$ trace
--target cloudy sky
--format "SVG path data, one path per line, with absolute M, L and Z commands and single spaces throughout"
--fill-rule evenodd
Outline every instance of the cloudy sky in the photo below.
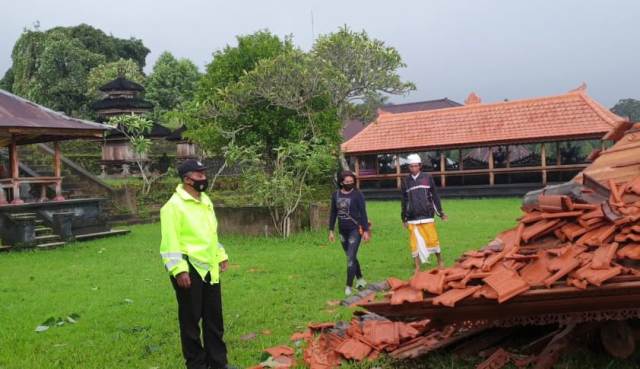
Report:
M 0 25 L 0 76 L 11 65 L 10 53 L 14 43 L 24 28 L 39 22 L 41 29 L 87 23 L 119 37 L 136 37 L 142 39 L 151 52 L 147 59 L 147 71 L 161 52 L 167 50 L 179 57 L 187 57 L 203 68 L 210 60 L 213 51 L 235 42 L 235 35 L 251 33 L 259 29 L 268 29 L 279 35 L 293 34 L 295 43 L 304 49 L 310 48 L 315 35 L 331 32 L 345 24 L 356 30 L 364 29 L 371 35 L 398 49 L 407 65 L 400 74 L 417 85 L 417 90 L 406 97 L 394 98 L 393 102 L 406 102 L 447 97 L 461 102 L 473 90 L 486 102 L 563 93 L 586 81 L 589 94 L 608 107 L 621 98 L 631 97 L 640 98 L 640 27 L 637 22 L 640 11 L 640 0 L 552 0 L 522 1 L 507 0 L 379 1 L 340 0 L 233 1 L 203 0 L 1 0 Z

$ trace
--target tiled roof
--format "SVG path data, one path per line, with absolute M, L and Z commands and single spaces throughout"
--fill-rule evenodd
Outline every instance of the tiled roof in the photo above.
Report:
M 390 113 L 400 113 L 420 111 L 438 109 L 461 106 L 463 105 L 445 97 L 441 99 L 432 100 L 400 104 L 390 104 L 382 106 L 380 110 Z
M 110 127 L 98 123 L 70 117 L 37 104 L 23 98 L 0 89 L 0 128 L 17 127 L 28 129 L 50 129 L 55 130 L 62 129 L 85 130 L 104 131 Z
M 379 108 L 379 113 L 402 113 L 438 109 L 461 106 L 462 104 L 446 98 L 439 99 L 416 102 L 400 104 L 388 104 Z M 350 139 L 362 130 L 370 122 L 364 122 L 357 119 L 352 119 L 345 122 L 342 133 L 344 142 Z
M 583 90 L 579 90 L 556 96 L 518 100 L 486 104 L 476 103 L 459 107 L 395 114 L 382 112 L 375 121 L 341 146 L 344 153 L 357 153 L 395 151 L 482 145 L 489 143 L 531 142 L 545 140 L 602 136 L 627 120 L 614 114 L 592 99 Z

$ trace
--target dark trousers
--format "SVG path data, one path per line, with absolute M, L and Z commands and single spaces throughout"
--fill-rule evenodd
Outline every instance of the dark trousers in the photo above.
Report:
M 223 338 L 224 329 L 223 322 L 221 291 L 220 283 L 210 285 L 210 277 L 208 273 L 204 281 L 196 271 L 190 266 L 191 287 L 187 289 L 180 288 L 177 284 L 175 278 L 171 277 L 171 281 L 175 290 L 178 303 L 178 314 L 182 349 L 187 369 L 212 369 L 224 368 L 227 363 L 227 350 Z M 204 345 L 202 343 L 200 325 L 202 319 L 202 326 Z
M 358 251 L 361 240 L 361 236 L 357 228 L 352 230 L 340 230 L 340 234 L 342 246 L 347 257 L 347 279 L 346 286 L 352 286 L 354 278 L 362 278 L 362 274 L 357 256 Z

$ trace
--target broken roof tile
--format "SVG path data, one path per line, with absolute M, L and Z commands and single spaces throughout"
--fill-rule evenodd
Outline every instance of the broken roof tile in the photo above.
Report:
M 572 201 L 568 196 L 562 195 L 540 195 L 538 198 L 538 206 L 542 211 L 547 212 L 560 212 L 564 211 L 571 210 L 572 206 Z
M 482 285 L 481 288 L 474 292 L 473 297 L 476 298 L 483 298 L 487 299 L 496 300 L 498 299 L 498 295 L 497 293 L 491 286 L 487 285 Z
M 441 270 L 434 270 L 436 271 L 421 272 L 417 272 L 410 281 L 410 286 L 418 290 L 425 290 L 433 294 L 441 294 L 444 288 L 445 272 Z
M 552 272 L 548 270 L 548 266 L 550 259 L 547 253 L 541 250 L 538 254 L 538 259 L 529 264 L 523 268 L 519 272 L 520 276 L 531 286 L 537 286 L 542 284 L 544 280 L 551 276 Z
M 482 280 L 497 292 L 498 296 L 498 302 L 502 303 L 530 289 L 530 285 L 523 278 L 519 276 L 517 272 L 507 268 L 501 268 Z
M 466 269 L 477 268 L 481 268 L 485 260 L 484 257 L 468 257 L 461 261 L 459 265 L 463 268 Z
M 391 305 L 398 305 L 402 304 L 406 302 L 421 302 L 424 298 L 422 290 L 418 290 L 408 285 L 396 289 L 392 293 L 391 299 L 390 301 Z
M 326 322 L 324 323 L 310 323 L 308 324 L 308 328 L 313 331 L 321 331 L 327 329 L 334 328 L 335 326 L 335 324 L 334 323 Z
M 542 236 L 548 232 L 553 230 L 553 227 L 560 223 L 560 219 L 547 220 L 543 219 L 525 228 L 522 237 L 525 242 L 528 242 L 534 238 Z
M 577 224 L 573 223 L 567 223 L 560 228 L 561 232 L 568 238 L 568 240 L 574 241 L 573 240 L 587 232 L 587 229 Z
M 281 345 L 273 347 L 262 350 L 267 353 L 273 357 L 286 356 L 293 356 L 295 353 L 294 349 L 291 348 L 287 346 Z
M 591 264 L 591 268 L 596 269 L 606 269 L 610 267 L 614 256 L 618 248 L 618 243 L 613 242 L 599 247 L 595 250 Z
M 353 338 L 349 338 L 344 340 L 336 349 L 335 351 L 340 354 L 346 359 L 361 361 L 367 357 L 373 349 L 373 348 L 366 344 L 358 340 Z
M 443 306 L 454 307 L 457 302 L 471 295 L 475 292 L 481 288 L 481 286 L 469 286 L 463 289 L 452 289 L 438 296 L 432 300 L 433 305 L 441 305 Z
M 408 282 L 406 282 L 394 277 L 391 277 L 387 279 L 387 282 L 392 290 L 394 290 L 404 286 L 408 285 Z
M 307 340 L 313 336 L 310 330 L 306 330 L 303 332 L 297 332 L 291 335 L 290 339 L 292 341 Z
M 640 244 L 636 243 L 632 243 L 626 245 L 617 251 L 617 257 L 621 259 L 626 258 L 633 260 L 640 260 Z
M 566 218 L 577 217 L 583 214 L 582 211 L 564 211 L 566 212 L 545 213 L 541 214 L 543 219 L 547 219 Z
M 368 320 L 364 322 L 363 331 L 364 335 L 375 347 L 381 350 L 385 347 L 389 345 L 397 346 L 400 342 L 400 337 L 398 331 L 398 326 L 393 322 L 385 320 L 384 321 L 378 320 Z
M 621 267 L 616 266 L 607 269 L 595 270 L 592 269 L 590 272 L 586 274 L 585 279 L 592 284 L 599 286 L 604 282 L 609 279 L 619 275 L 622 271 Z

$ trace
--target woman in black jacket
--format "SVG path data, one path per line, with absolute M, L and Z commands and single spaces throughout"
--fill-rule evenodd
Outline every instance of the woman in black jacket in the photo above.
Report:
M 351 295 L 354 279 L 356 280 L 355 288 L 364 288 L 366 285 L 357 256 L 360 243 L 363 238 L 367 242 L 370 238 L 370 233 L 365 200 L 361 192 L 355 188 L 355 176 L 352 172 L 346 171 L 341 173 L 340 178 L 340 189 L 333 193 L 331 200 L 331 206 L 329 224 L 329 241 L 334 243 L 335 239 L 334 231 L 336 220 L 338 220 L 338 228 L 341 241 L 344 250 L 347 257 L 347 278 L 345 291 L 345 295 Z

